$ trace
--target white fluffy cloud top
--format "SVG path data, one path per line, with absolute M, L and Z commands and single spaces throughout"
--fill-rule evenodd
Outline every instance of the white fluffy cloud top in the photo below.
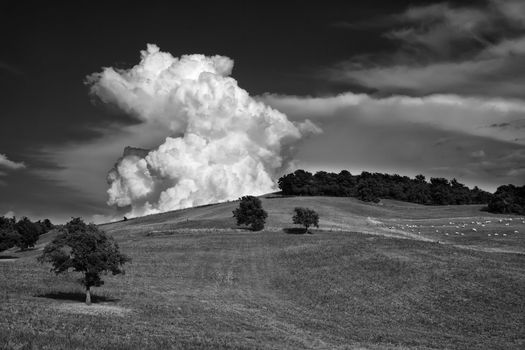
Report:
M 155 149 L 148 151 L 128 147 L 108 175 L 110 187 L 108 204 L 131 208 L 129 216 L 143 215 L 238 198 L 247 194 L 258 195 L 275 190 L 275 179 L 290 166 L 295 145 L 304 135 L 321 131 L 309 121 L 301 123 L 291 123 L 284 114 L 254 99 L 230 77 L 234 62 L 230 58 L 222 56 L 186 55 L 178 58 L 161 51 L 154 45 L 148 45 L 146 50 L 141 52 L 141 62 L 129 70 L 104 68 L 102 72 L 90 75 L 87 80 L 91 87 L 91 93 L 104 102 L 115 105 L 144 123 L 155 123 L 171 131 L 172 137 L 168 137 Z

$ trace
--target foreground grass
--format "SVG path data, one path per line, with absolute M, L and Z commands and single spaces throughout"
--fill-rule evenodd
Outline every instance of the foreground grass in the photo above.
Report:
M 94 290 L 99 301 L 90 308 L 81 304 L 82 295 L 74 274 L 57 278 L 31 256 L 0 263 L 0 347 L 18 349 L 46 348 L 51 349 L 143 349 L 166 348 L 212 349 L 281 348 L 292 349 L 320 348 L 422 349 L 427 348 L 482 349 L 521 349 L 525 347 L 525 256 L 520 254 L 498 254 L 459 249 L 449 245 L 344 232 L 319 232 L 313 235 L 292 235 L 279 232 L 220 232 L 147 236 L 147 232 L 118 236 L 122 251 L 134 258 L 124 277 L 106 277 L 107 285 Z

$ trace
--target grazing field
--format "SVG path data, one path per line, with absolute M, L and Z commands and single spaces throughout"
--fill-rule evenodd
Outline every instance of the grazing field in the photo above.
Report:
M 74 273 L 57 278 L 35 260 L 42 246 L 53 238 L 53 232 L 43 236 L 37 249 L 23 253 L 8 251 L 0 261 L 0 348 L 17 349 L 156 349 L 160 348 L 231 349 L 525 349 L 525 222 L 518 216 L 498 216 L 480 211 L 480 206 L 429 207 L 384 200 L 381 205 L 372 205 L 349 198 L 305 197 L 284 198 L 276 196 L 261 199 L 269 215 L 266 231 L 253 232 L 233 227 L 232 211 L 238 203 L 224 203 L 140 218 L 101 226 L 118 240 L 122 251 L 133 258 L 124 276 L 107 277 L 105 286 L 94 289 L 94 304 L 88 307 L 82 303 L 84 296 Z M 321 228 L 313 234 L 292 234 L 291 214 L 294 206 L 305 206 L 319 211 Z

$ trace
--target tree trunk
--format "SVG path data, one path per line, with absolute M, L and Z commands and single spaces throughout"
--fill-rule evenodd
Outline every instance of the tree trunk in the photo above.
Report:
M 86 287 L 86 300 L 85 302 L 87 305 L 91 305 L 91 301 L 90 288 L 88 287 Z

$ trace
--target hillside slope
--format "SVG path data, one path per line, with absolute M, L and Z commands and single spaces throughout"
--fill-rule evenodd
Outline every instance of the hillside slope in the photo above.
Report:
M 293 208 L 301 206 L 312 208 L 320 214 L 320 231 L 344 231 L 453 244 L 459 247 L 489 251 L 525 252 L 525 235 L 519 233 L 525 233 L 525 219 L 518 216 L 490 214 L 481 210 L 484 206 L 474 205 L 429 206 L 391 200 L 383 200 L 378 204 L 360 201 L 354 198 L 344 197 L 303 196 L 291 197 L 270 194 L 260 197 L 263 207 L 268 213 L 265 231 L 282 232 L 297 226 L 292 223 Z M 231 212 L 238 206 L 238 201 L 233 201 L 179 210 L 102 225 L 103 229 L 118 237 L 130 239 L 134 236 L 172 234 L 179 232 L 220 232 L 245 229 L 236 226 Z
M 265 230 L 280 231 L 285 228 L 294 226 L 291 219 L 294 208 L 299 206 L 312 208 L 320 214 L 320 230 L 339 230 L 361 232 L 374 232 L 378 230 L 375 221 L 387 221 L 393 219 L 405 219 L 410 220 L 484 216 L 480 205 L 456 206 L 424 206 L 410 203 L 388 200 L 384 200 L 378 204 L 363 202 L 354 198 L 344 197 L 325 197 L 321 196 L 313 197 L 304 196 L 290 197 L 275 195 L 267 195 L 261 197 L 263 208 L 269 213 Z M 118 232 L 122 230 L 137 229 L 143 230 L 196 229 L 230 229 L 235 228 L 232 212 L 238 205 L 237 201 L 228 202 L 208 205 L 141 217 L 126 221 L 102 225 L 105 230 Z
M 94 306 L 84 306 L 83 292 L 77 281 L 79 273 L 56 276 L 34 259 L 43 245 L 53 238 L 54 232 L 43 236 L 36 249 L 28 252 L 7 252 L 11 257 L 0 262 L 0 348 L 105 349 L 395 349 L 523 349 L 525 329 L 525 255 L 509 252 L 523 249 L 525 221 L 518 216 L 487 216 L 475 206 L 453 207 L 427 207 L 386 200 L 380 205 L 369 204 L 350 198 L 306 197 L 280 197 L 270 194 L 261 200 L 269 215 L 267 229 L 256 233 L 233 225 L 232 212 L 237 202 L 216 204 L 144 217 L 101 226 L 119 242 L 121 251 L 133 258 L 122 276 L 104 276 L 105 285 L 93 289 Z M 321 214 L 321 229 L 307 235 L 287 234 L 284 229 L 291 227 L 291 212 L 295 206 L 309 206 Z

